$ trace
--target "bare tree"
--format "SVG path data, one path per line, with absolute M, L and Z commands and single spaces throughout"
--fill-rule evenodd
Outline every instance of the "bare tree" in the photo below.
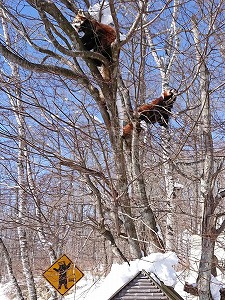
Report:
M 19 218 L 12 217 L 13 225 L 20 228 L 20 238 L 25 231 L 32 236 L 33 252 L 41 251 L 45 260 L 41 261 L 35 258 L 43 269 L 48 261 L 52 261 L 66 249 L 76 261 L 85 260 L 88 268 L 94 268 L 92 262 L 101 263 L 103 253 L 105 268 L 113 260 L 128 262 L 152 251 L 176 250 L 182 259 L 188 259 L 189 245 L 183 243 L 184 232 L 202 234 L 202 255 L 199 273 L 199 294 L 202 299 L 209 296 L 209 284 L 215 240 L 224 228 L 224 210 L 222 184 L 224 176 L 224 145 L 223 90 L 225 81 L 221 70 L 224 59 L 222 48 L 218 49 L 221 38 L 214 29 L 219 28 L 223 32 L 222 1 L 218 7 L 208 2 L 191 8 L 187 2 L 178 0 L 162 2 L 136 1 L 126 2 L 108 1 L 117 37 L 112 46 L 113 60 L 112 65 L 99 53 L 85 50 L 77 33 L 71 24 L 80 7 L 86 11 L 91 6 L 88 1 L 30 1 L 1 2 L 1 8 L 8 31 L 7 41 L 0 40 L 0 51 L 2 55 L 1 92 L 4 100 L 1 108 L 3 113 L 0 117 L 4 122 L 6 130 L 0 126 L 0 134 L 4 142 L 0 145 L 4 159 L 1 164 L 18 190 L 18 199 L 20 199 Z M 180 90 L 170 117 L 169 129 L 161 129 L 159 124 L 149 124 L 143 128 L 137 108 L 144 103 L 148 103 L 170 86 Z M 17 207 L 12 203 L 17 192 L 7 184 L 4 188 L 12 202 L 11 209 L 15 214 Z M 101 69 L 93 63 L 96 58 L 103 62 L 111 80 L 102 77 Z M 123 137 L 124 125 L 132 129 L 129 136 Z M 17 161 L 19 176 L 12 170 Z M 7 59 L 10 63 L 13 75 L 5 64 Z M 204 17 L 191 18 L 196 13 Z M 8 94 L 12 105 L 5 100 Z M 20 152 L 17 160 L 15 148 Z M 5 217 L 4 226 L 9 221 Z
M 20 83 L 20 78 L 18 70 L 18 66 L 12 63 L 9 63 L 12 73 L 12 78 L 15 85 L 15 91 L 14 96 L 10 96 L 10 101 L 15 114 L 18 126 L 18 164 L 17 162 L 18 178 L 18 222 L 21 224 L 18 228 L 18 232 L 22 262 L 24 272 L 29 293 L 29 297 L 34 300 L 37 299 L 35 284 L 29 259 L 29 254 L 26 230 L 23 225 L 25 220 L 26 212 L 27 197 L 26 192 L 26 177 L 25 173 L 26 167 L 26 156 L 25 131 L 25 124 L 23 115 L 24 111 L 21 100 Z M 2 9 L 1 11 L 2 17 L 2 24 L 6 43 L 9 47 L 11 44 L 6 21 L 6 17 Z
M 66 69 L 63 67 L 59 67 L 41 64 L 34 64 L 16 55 L 2 44 L 2 53 L 11 60 L 30 70 L 36 70 L 39 72 L 54 72 L 55 74 L 68 76 L 68 78 L 77 79 L 92 96 L 95 100 L 99 108 L 106 127 L 107 128 L 115 163 L 115 172 L 117 175 L 117 180 L 115 186 L 116 194 L 112 189 L 112 196 L 113 194 L 116 207 L 119 200 L 124 221 L 123 223 L 125 227 L 128 240 L 134 257 L 140 257 L 141 253 L 138 243 L 138 239 L 134 223 L 133 223 L 130 199 L 128 191 L 128 184 L 126 170 L 121 138 L 118 134 L 118 128 L 120 127 L 118 115 L 118 110 L 116 106 L 116 96 L 117 84 L 116 77 L 110 82 L 106 83 L 100 78 L 97 69 L 90 63 L 90 71 L 95 75 L 99 85 L 98 89 L 92 85 L 88 78 L 81 72 L 81 68 L 75 67 L 76 63 L 72 65 L 69 61 L 64 62 L 75 70 Z M 78 38 L 71 25 L 62 15 L 57 6 L 52 3 L 41 2 L 41 6 L 36 6 L 36 3 L 29 1 L 32 6 L 36 7 L 45 26 L 47 34 L 51 41 L 64 55 L 66 50 L 62 49 L 48 29 L 50 25 L 50 21 L 44 13 L 49 13 L 55 19 L 58 24 L 69 37 L 74 44 Z M 138 184 L 141 201 L 144 205 L 144 222 L 148 222 L 154 242 L 159 247 L 161 247 L 161 243 L 157 235 L 156 223 L 154 219 L 154 215 L 149 206 L 144 188 L 144 184 L 141 178 L 140 166 L 138 166 L 138 158 L 135 157 L 134 172 L 134 176 L 137 180 Z M 136 27 L 142 13 L 146 8 L 146 4 L 142 3 L 139 8 L 138 16 L 133 25 L 132 31 L 127 34 L 127 41 Z M 39 47 L 39 51 L 50 54 L 55 58 L 64 60 L 63 55 L 61 58 L 52 53 Z M 73 168 L 83 172 L 89 169 L 74 164 Z M 23 36 L 30 41 L 29 37 L 23 27 Z M 75 60 L 76 53 L 68 52 Z M 112 70 L 112 75 L 117 76 L 115 70 Z M 56 155 L 64 164 L 65 160 Z M 77 52 L 79 56 L 82 53 Z M 112 4 L 110 9 L 113 10 Z M 117 68 L 116 63 L 114 68 Z M 116 215 L 115 223 L 117 218 Z
M 167 31 L 167 38 L 164 42 L 164 47 L 165 51 L 164 56 L 160 56 L 157 52 L 156 45 L 155 45 L 152 37 L 152 33 L 148 31 L 148 27 L 145 27 L 145 31 L 150 48 L 152 52 L 153 57 L 157 65 L 160 72 L 162 84 L 162 91 L 169 88 L 170 84 L 170 79 L 172 72 L 173 64 L 177 54 L 179 50 L 179 33 L 176 24 L 179 6 L 179 1 L 173 1 L 173 12 L 171 15 L 171 22 L 170 27 L 166 29 Z M 167 209 L 168 209 L 166 225 L 167 230 L 166 233 L 166 248 L 174 251 L 176 247 L 175 242 L 175 235 L 174 231 L 175 227 L 175 204 L 176 190 L 174 180 L 172 159 L 171 146 L 172 139 L 171 139 L 169 131 L 162 126 L 162 136 L 161 134 L 163 157 L 162 155 L 164 170 L 164 176 L 165 180 Z
M 17 299 L 20 300 L 24 300 L 24 298 L 22 294 L 22 292 L 15 276 L 13 270 L 12 265 L 12 261 L 9 253 L 1 237 L 0 239 L 0 243 L 2 250 L 3 253 L 5 258 L 5 262 L 8 270 L 9 277 L 16 291 L 17 295 Z
M 214 150 L 211 128 L 211 111 L 210 102 L 209 79 L 209 71 L 207 67 L 207 59 L 206 55 L 207 51 L 207 46 L 204 50 L 201 47 L 197 25 L 197 20 L 194 15 L 192 19 L 193 23 L 193 31 L 196 49 L 196 55 L 199 68 L 201 108 L 201 123 L 202 135 L 204 146 L 205 159 L 204 160 L 203 171 L 201 179 L 201 195 L 203 204 L 204 204 L 202 220 L 202 253 L 200 263 L 198 285 L 200 299 L 210 299 L 210 286 L 212 265 L 215 243 L 219 231 L 223 230 L 223 224 L 221 228 L 216 228 L 216 217 L 215 210 L 218 203 L 217 202 L 213 192 L 216 176 L 221 169 L 222 165 L 221 163 L 217 166 L 215 166 Z

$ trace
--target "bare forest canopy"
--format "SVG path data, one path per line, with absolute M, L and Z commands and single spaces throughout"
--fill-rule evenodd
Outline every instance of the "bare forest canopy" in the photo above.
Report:
M 180 270 L 190 267 L 191 235 L 202 236 L 200 264 L 196 274 L 200 300 L 210 297 L 209 286 L 217 237 L 223 240 L 225 205 L 224 201 L 225 177 L 224 167 L 225 149 L 225 72 L 225 1 L 185 1 L 181 0 L 157 1 L 126 1 L 114 0 L 104 1 L 95 7 L 96 2 L 87 0 L 42 0 L 14 1 L 0 0 L 1 25 L 0 30 L 0 81 L 0 141 L 1 245 L 4 250 L 0 256 L 3 265 L 2 276 L 5 281 L 9 277 L 14 283 L 19 299 L 24 299 L 22 293 L 28 293 L 29 299 L 36 300 L 40 293 L 38 284 L 45 285 L 34 281 L 56 258 L 65 253 L 86 272 L 101 276 L 108 273 L 113 262 L 126 262 L 150 253 L 172 251 L 176 252 L 180 260 Z M 82 9 L 84 16 L 74 19 Z M 19 285 L 22 279 L 27 287 Z

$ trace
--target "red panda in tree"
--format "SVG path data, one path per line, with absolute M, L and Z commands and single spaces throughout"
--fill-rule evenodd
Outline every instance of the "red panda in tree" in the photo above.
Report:
M 87 18 L 83 12 L 79 11 L 72 23 L 72 25 L 78 33 L 83 32 L 84 34 L 80 39 L 85 49 L 89 51 L 92 50 L 103 55 L 110 62 L 112 62 L 112 51 L 111 44 L 115 41 L 116 37 L 116 32 L 114 28 L 108 25 L 99 22 L 92 18 Z M 94 64 L 99 67 L 105 65 L 101 61 L 97 59 L 93 59 Z
M 173 89 L 169 89 L 164 91 L 163 91 L 162 95 L 158 98 L 154 99 L 151 103 L 147 104 L 144 104 L 138 107 L 139 119 L 143 120 L 147 123 L 156 123 L 158 122 L 160 126 L 162 126 L 166 128 L 168 127 L 169 115 L 170 117 L 171 110 L 176 99 L 177 91 L 178 90 Z
M 133 123 L 129 122 L 131 123 L 127 123 L 123 128 L 123 132 L 122 137 L 124 138 L 131 135 L 131 134 L 133 130 Z
M 164 91 L 160 97 L 153 100 L 149 103 L 139 106 L 137 110 L 138 112 L 139 121 L 144 121 L 147 123 L 159 123 L 159 125 L 164 127 L 167 128 L 168 126 L 169 118 L 173 104 L 176 100 L 177 90 L 173 89 L 168 89 Z M 125 138 L 129 136 L 131 136 L 133 129 L 133 124 L 130 122 L 124 126 L 123 131 L 122 137 Z M 140 124 L 139 127 L 140 129 Z
M 134 127 L 133 125 L 134 124 L 130 122 L 126 124 L 123 128 L 123 132 L 122 137 L 125 138 L 131 135 Z M 139 120 L 138 120 L 136 124 L 136 129 L 139 133 L 142 130 Z
M 130 122 L 128 123 L 123 127 L 123 131 L 122 138 L 124 138 L 124 139 L 131 136 L 132 134 L 132 130 L 133 132 L 134 127 L 133 123 Z M 137 132 L 141 132 L 142 129 L 141 124 L 139 120 L 137 120 L 136 124 L 135 122 L 135 127 L 137 131 Z

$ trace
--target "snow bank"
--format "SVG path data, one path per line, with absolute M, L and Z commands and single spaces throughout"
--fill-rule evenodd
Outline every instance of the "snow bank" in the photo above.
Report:
M 144 270 L 148 272 L 153 273 L 166 285 L 170 286 L 174 286 L 177 282 L 177 278 L 176 273 L 173 266 L 178 264 L 178 259 L 175 253 L 171 252 L 163 253 L 153 253 L 148 256 L 130 262 L 130 266 L 126 263 L 113 265 L 110 272 L 107 276 L 103 281 L 100 287 L 95 290 L 95 291 L 85 298 L 85 300 L 93 300 L 91 299 L 105 300 L 112 296 L 115 292 L 136 275 L 139 271 Z
M 6 292 L 9 290 L 10 286 L 11 285 L 7 284 L 0 283 L 0 299 L 3 300 L 8 300 L 10 299 L 6 296 Z
M 220 282 L 217 278 L 212 275 L 211 276 L 210 289 L 212 297 L 215 300 L 220 300 L 221 296 L 220 294 L 220 290 L 223 286 L 222 282 Z

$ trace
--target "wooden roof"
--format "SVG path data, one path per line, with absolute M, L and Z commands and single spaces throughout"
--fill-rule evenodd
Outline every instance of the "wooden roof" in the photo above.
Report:
M 127 283 L 122 287 L 112 296 L 107 300 L 184 300 L 172 287 L 165 286 L 162 282 L 158 283 L 150 276 L 150 274 L 143 270 L 143 271 L 138 273 Z

